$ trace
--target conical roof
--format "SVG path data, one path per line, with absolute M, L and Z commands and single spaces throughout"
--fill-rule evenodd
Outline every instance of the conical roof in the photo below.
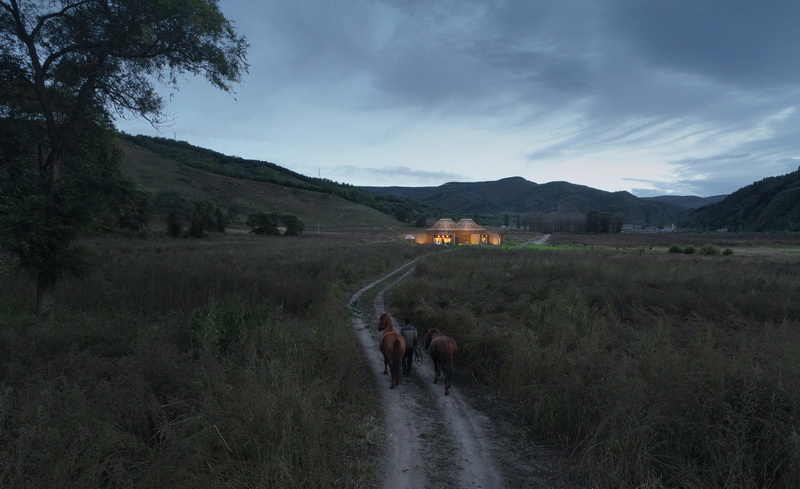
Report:
M 428 230 L 437 231 L 453 231 L 458 229 L 457 225 L 452 219 L 448 218 L 442 218 L 431 228 Z
M 457 225 L 457 230 L 468 231 L 482 231 L 486 229 L 482 227 L 469 218 L 464 218 L 459 221 Z

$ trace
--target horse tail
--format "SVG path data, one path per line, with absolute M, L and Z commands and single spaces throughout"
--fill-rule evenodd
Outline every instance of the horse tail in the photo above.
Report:
M 450 340 L 449 344 L 447 346 L 446 360 L 446 364 L 447 374 L 450 375 L 455 371 L 455 359 L 457 352 L 457 346 L 454 340 Z
M 391 375 L 392 375 L 394 384 L 396 385 L 400 383 L 402 363 L 404 352 L 401 352 L 401 343 L 398 337 L 393 340 L 392 362 L 391 369 Z

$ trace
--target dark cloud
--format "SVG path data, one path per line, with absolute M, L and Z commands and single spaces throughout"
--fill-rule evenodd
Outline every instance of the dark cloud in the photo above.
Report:
M 230 109 L 230 117 L 214 105 L 214 131 L 243 133 L 239 147 L 249 146 L 257 133 L 285 158 L 300 158 L 298 166 L 316 166 L 320 154 L 346 178 L 401 181 L 416 185 L 438 184 L 454 180 L 497 179 L 527 171 L 526 177 L 539 182 L 544 168 L 587 166 L 584 172 L 553 177 L 562 181 L 582 177 L 591 185 L 589 174 L 613 161 L 637 174 L 618 175 L 618 185 L 637 184 L 637 192 L 682 192 L 704 195 L 729 192 L 764 177 L 793 171 L 797 165 L 800 120 L 795 112 L 799 93 L 800 2 L 784 0 L 561 0 L 557 2 L 534 2 L 527 0 L 300 0 L 291 2 L 230 2 L 223 5 L 251 41 L 251 77 L 236 98 L 244 102 Z M 177 115 L 202 122 L 209 110 L 203 95 L 176 109 Z M 354 161 L 364 162 L 365 168 L 350 168 Z M 376 168 L 372 161 L 386 162 L 386 167 Z M 247 155 L 269 160 L 273 155 Z
M 765 86 L 785 86 L 800 76 L 800 66 L 797 62 L 797 49 L 800 44 L 800 31 L 797 27 L 800 16 L 800 3 L 791 1 L 713 0 L 675 0 L 667 2 L 644 0 L 622 0 L 609 3 L 608 22 L 617 34 L 621 36 L 655 68 L 665 68 L 710 77 L 724 84 L 757 89 Z

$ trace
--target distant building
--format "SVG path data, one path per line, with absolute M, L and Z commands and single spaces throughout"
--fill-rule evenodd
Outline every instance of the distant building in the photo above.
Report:
M 497 245 L 502 244 L 503 235 L 498 233 L 491 233 L 486 229 L 480 226 L 471 219 L 466 218 L 461 220 L 457 223 L 448 218 L 442 218 L 429 229 L 427 229 L 424 236 L 419 236 L 417 242 L 421 243 L 442 245 L 459 244 L 480 244 Z

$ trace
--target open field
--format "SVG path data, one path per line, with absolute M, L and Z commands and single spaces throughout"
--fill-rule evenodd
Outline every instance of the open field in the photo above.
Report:
M 408 316 L 421 329 L 434 326 L 445 329 L 459 341 L 460 359 L 454 383 L 471 390 L 517 428 L 516 452 L 523 455 L 536 444 L 550 444 L 573 453 L 570 472 L 591 487 L 796 487 L 800 481 L 800 280 L 794 237 L 771 236 L 723 242 L 702 238 L 641 236 L 554 235 L 546 247 L 432 247 L 404 243 L 400 231 L 361 232 L 343 229 L 307 233 L 299 238 L 216 235 L 204 240 L 103 238 L 93 241 L 98 265 L 89 276 L 61 284 L 54 322 L 35 325 L 33 282 L 0 266 L 0 487 L 373 487 L 383 433 L 363 355 L 356 344 L 346 304 L 353 292 L 415 257 L 434 252 L 387 296 L 396 316 Z M 666 253 L 670 245 L 712 243 L 735 250 L 730 257 Z M 534 237 L 511 233 L 520 243 Z
M 716 242 L 736 248 L 733 255 L 704 256 L 666 253 L 671 243 L 709 243 L 707 235 L 697 242 L 679 234 L 660 241 L 661 236 L 554 236 L 548 246 L 494 248 L 461 247 L 424 261 L 410 278 L 394 289 L 389 298 L 402 314 L 414 317 L 420 326 L 442 328 L 460 341 L 460 380 L 473 378 L 479 389 L 490 389 L 489 397 L 529 433 L 531 442 L 550 442 L 573 452 L 575 475 L 589 487 L 797 487 L 800 483 L 800 304 L 800 272 L 793 239 L 783 237 L 751 238 L 744 243 Z
M 132 240 L 105 238 L 96 241 L 97 267 L 88 277 L 61 284 L 54 321 L 38 327 L 34 319 L 35 285 L 25 277 L 8 271 L 0 276 L 0 488 L 56 487 L 67 488 L 102 487 L 285 487 L 290 488 L 369 487 L 373 482 L 378 443 L 382 435 L 363 354 L 354 340 L 346 303 L 352 291 L 428 250 L 384 237 L 340 239 L 322 234 L 290 238 L 246 235 L 216 236 L 202 240 L 166 239 Z
M 666 251 L 673 245 L 684 246 L 691 245 L 699 249 L 704 245 L 710 244 L 723 249 L 728 248 L 733 251 L 733 256 L 770 256 L 800 259 L 800 234 L 734 233 L 714 233 L 696 234 L 674 233 L 655 233 L 575 234 L 558 233 L 552 236 L 548 244 L 570 247 L 594 247 L 600 249 L 606 249 L 644 251 Z

